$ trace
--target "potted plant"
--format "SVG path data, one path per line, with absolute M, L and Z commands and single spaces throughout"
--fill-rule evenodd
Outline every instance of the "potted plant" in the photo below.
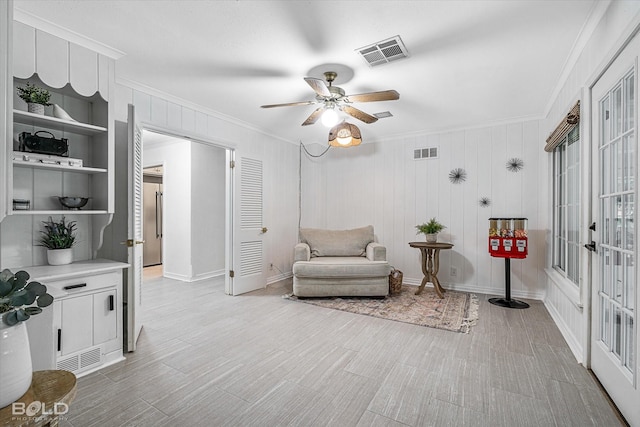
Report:
M 52 105 L 49 102 L 51 95 L 49 91 L 27 82 L 25 86 L 17 87 L 18 96 L 26 102 L 27 102 L 28 112 L 44 115 L 44 106 Z
M 50 216 L 47 221 L 43 221 L 44 228 L 41 232 L 42 235 L 39 246 L 47 247 L 47 257 L 49 265 L 59 265 L 70 264 L 73 258 L 72 247 L 76 239 L 76 222 L 72 221 L 66 222 L 64 215 L 59 222 L 55 222 Z
M 417 235 L 418 234 L 423 233 L 426 237 L 426 241 L 432 243 L 437 241 L 437 234 L 441 231 L 446 228 L 446 227 L 437 221 L 435 217 L 434 217 L 429 220 L 429 222 L 418 225 L 415 226 L 418 231 Z
M 5 269 L 0 274 L 0 408 L 4 407 L 20 398 L 30 387 L 32 379 L 32 366 L 28 334 L 24 321 L 37 314 L 42 313 L 42 308 L 52 304 L 53 298 L 47 291 L 47 287 L 35 281 L 29 282 L 30 275 L 24 271 L 18 271 L 15 275 L 9 270 Z

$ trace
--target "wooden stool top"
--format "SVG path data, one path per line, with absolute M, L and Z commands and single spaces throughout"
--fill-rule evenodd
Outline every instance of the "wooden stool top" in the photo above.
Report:
M 60 370 L 33 371 L 32 384 L 24 395 L 14 403 L 0 409 L 0 426 L 25 427 L 35 427 L 44 426 L 56 420 L 59 415 L 63 415 L 62 411 L 67 412 L 65 405 L 69 405 L 76 395 L 76 376 L 71 372 Z M 31 416 L 27 416 L 27 410 L 35 410 L 37 405 L 39 409 L 36 414 Z M 48 413 L 42 416 L 42 408 Z M 16 412 L 14 410 L 14 404 L 18 404 Z

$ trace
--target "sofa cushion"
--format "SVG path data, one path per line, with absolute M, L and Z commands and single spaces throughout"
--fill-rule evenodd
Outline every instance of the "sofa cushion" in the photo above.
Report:
M 348 230 L 332 230 L 305 228 L 300 229 L 300 236 L 301 242 L 306 243 L 310 246 L 311 253 L 311 257 L 338 256 L 364 256 L 366 253 L 366 245 L 374 241 L 374 235 L 373 226 L 370 225 L 365 227 Z
M 364 277 L 368 278 L 379 277 L 387 277 L 390 271 L 390 267 L 387 261 L 370 261 L 363 257 L 317 257 L 307 261 L 300 261 L 293 264 L 293 275 L 299 278 L 303 277 L 326 278 L 349 278 Z

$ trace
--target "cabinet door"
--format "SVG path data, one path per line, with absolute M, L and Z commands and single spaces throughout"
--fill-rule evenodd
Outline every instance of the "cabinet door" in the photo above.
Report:
M 61 328 L 59 346 L 59 355 L 63 356 L 84 349 L 91 348 L 93 339 L 93 295 L 86 295 L 67 299 L 61 300 Z
M 102 344 L 117 338 L 117 307 L 119 302 L 117 296 L 117 290 L 113 290 L 96 293 L 93 297 L 93 306 L 94 340 L 93 344 L 96 345 Z M 111 350 L 105 347 L 105 353 Z

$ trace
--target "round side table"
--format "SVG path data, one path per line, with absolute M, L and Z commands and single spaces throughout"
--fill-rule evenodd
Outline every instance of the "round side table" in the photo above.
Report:
M 436 292 L 440 298 L 444 298 L 443 293 L 447 291 L 440 285 L 437 275 L 439 268 L 439 254 L 440 250 L 444 250 L 451 249 L 454 245 L 450 243 L 443 243 L 437 242 L 433 243 L 423 242 L 410 242 L 409 245 L 414 248 L 420 249 L 421 253 L 423 278 L 421 284 L 415 294 L 417 295 L 421 294 L 427 282 L 431 282 L 433 285 Z
M 61 370 L 34 371 L 31 386 L 23 396 L 12 404 L 0 409 L 0 426 L 26 427 L 57 426 L 59 415 L 63 417 L 76 394 L 76 378 L 73 373 Z

